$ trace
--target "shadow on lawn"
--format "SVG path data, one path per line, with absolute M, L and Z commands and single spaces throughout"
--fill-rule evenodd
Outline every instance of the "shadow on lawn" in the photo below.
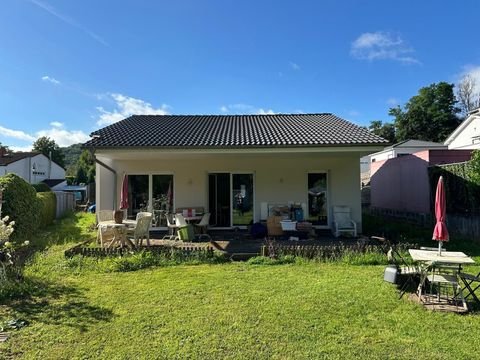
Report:
M 49 283 L 43 280 L 38 280 L 26 279 L 24 284 L 27 288 L 28 297 L 20 299 L 14 299 L 6 304 L 12 311 L 17 318 L 21 318 L 30 322 L 42 323 L 52 325 L 61 325 L 76 328 L 83 332 L 88 330 L 89 326 L 101 322 L 110 322 L 114 315 L 110 309 L 90 304 L 88 300 L 81 289 L 68 285 Z

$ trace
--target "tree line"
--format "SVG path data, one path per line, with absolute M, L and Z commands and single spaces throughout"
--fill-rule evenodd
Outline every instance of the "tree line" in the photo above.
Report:
M 394 118 L 392 122 L 383 122 L 379 120 L 371 121 L 369 130 L 393 143 L 411 139 L 439 142 L 443 142 L 468 115 L 471 111 L 480 106 L 480 95 L 476 90 L 476 83 L 474 78 L 466 75 L 459 84 L 455 94 L 455 85 L 444 82 L 434 83 L 419 90 L 417 95 L 411 97 L 403 107 L 399 106 L 390 108 L 388 114 Z

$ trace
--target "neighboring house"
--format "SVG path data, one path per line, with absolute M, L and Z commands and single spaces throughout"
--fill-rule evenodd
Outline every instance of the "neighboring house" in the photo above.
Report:
M 461 123 L 445 141 L 445 145 L 447 145 L 449 149 L 480 149 L 480 109 L 477 109 L 469 113 L 471 114 Z
M 386 160 L 412 154 L 419 151 L 426 150 L 443 149 L 447 149 L 448 147 L 442 143 L 432 142 L 420 140 L 406 140 L 384 148 L 382 151 L 374 153 L 370 155 L 370 163 Z
M 218 228 L 243 227 L 253 222 L 266 219 L 271 209 L 283 209 L 282 205 L 301 204 L 306 218 L 313 222 L 315 226 L 329 228 L 332 221 L 332 209 L 334 205 L 345 205 L 351 208 L 353 218 L 361 228 L 361 212 L 359 178 L 359 157 L 383 148 L 387 141 L 371 133 L 366 129 L 355 125 L 332 114 L 233 115 L 178 116 L 162 115 L 135 115 L 92 133 L 92 139 L 83 146 L 94 150 L 96 159 L 96 202 L 98 210 L 119 208 L 122 179 L 126 174 L 128 181 L 128 217 L 134 217 L 137 212 L 146 209 L 159 212 L 188 207 L 202 207 L 211 213 L 211 225 Z
M 0 147 L 0 177 L 9 173 L 13 173 L 21 177 L 30 184 L 35 184 L 43 181 L 47 179 L 65 179 L 65 169 L 41 153 L 35 152 L 7 152 L 5 148 Z
M 424 150 L 413 154 L 391 159 L 379 161 L 371 163 L 371 178 L 370 185 L 371 207 L 376 208 L 405 212 L 409 212 L 427 214 L 431 212 L 430 186 L 428 172 L 428 167 L 434 165 L 449 164 L 467 161 L 471 159 L 471 150 Z

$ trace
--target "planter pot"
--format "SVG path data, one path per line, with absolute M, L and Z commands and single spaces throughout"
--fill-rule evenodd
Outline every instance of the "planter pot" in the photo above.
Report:
M 114 219 L 115 223 L 120 224 L 124 223 L 123 222 L 123 220 L 124 212 L 121 210 L 118 210 L 114 211 Z

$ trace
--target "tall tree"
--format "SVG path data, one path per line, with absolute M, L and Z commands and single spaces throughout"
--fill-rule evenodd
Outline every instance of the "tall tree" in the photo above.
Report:
M 386 139 L 391 143 L 395 143 L 396 141 L 395 128 L 394 124 L 390 123 L 381 123 L 383 122 L 379 120 L 375 120 L 370 122 L 369 130 L 373 133 Z
M 87 150 L 83 150 L 78 160 L 77 165 L 77 174 L 76 183 L 90 183 L 95 181 L 95 161 L 93 156 L 91 152 Z M 85 177 L 80 178 L 79 174 Z
M 470 75 L 465 75 L 462 79 L 458 85 L 457 94 L 458 99 L 463 118 L 465 118 L 468 116 L 469 112 L 480 106 L 480 93 L 477 92 L 476 89 L 477 84 L 475 78 Z
M 441 142 L 443 142 L 448 136 L 458 125 L 460 121 L 456 114 L 461 110 L 456 105 L 457 102 L 453 91 L 454 85 L 442 81 L 420 89 L 417 95 L 412 97 L 405 105 L 403 109 L 399 106 L 390 109 L 388 114 L 395 118 L 394 122 L 395 124 L 397 140 L 400 141 L 412 139 Z
M 54 140 L 44 136 L 37 139 L 33 144 L 33 150 L 40 152 L 49 158 L 51 152 L 52 160 L 58 164 L 63 167 L 65 165 L 64 160 L 64 156 L 58 145 Z

